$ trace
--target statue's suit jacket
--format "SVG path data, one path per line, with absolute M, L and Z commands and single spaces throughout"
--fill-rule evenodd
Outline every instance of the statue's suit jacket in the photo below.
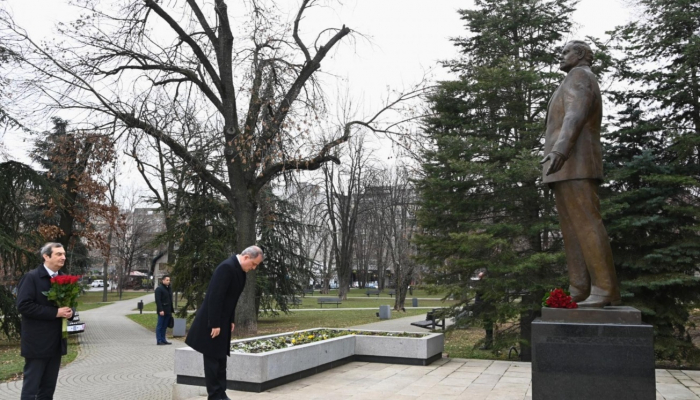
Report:
M 578 179 L 592 179 L 602 181 L 603 177 L 602 158 L 602 150 L 600 140 L 600 128 L 602 116 L 602 101 L 597 79 L 588 66 L 580 66 L 572 69 L 551 98 L 548 108 L 544 155 L 554 152 L 564 155 L 567 159 L 562 168 L 549 176 L 545 175 L 551 161 L 547 161 L 543 168 L 543 183 L 553 183 L 559 181 Z

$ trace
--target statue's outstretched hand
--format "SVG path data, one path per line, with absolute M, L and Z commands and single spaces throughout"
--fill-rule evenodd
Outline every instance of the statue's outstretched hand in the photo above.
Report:
M 544 164 L 548 161 L 551 161 L 550 165 L 546 172 L 546 175 L 551 175 L 549 174 L 555 173 L 561 169 L 566 159 L 561 153 L 551 152 L 544 157 L 540 162 L 540 164 Z

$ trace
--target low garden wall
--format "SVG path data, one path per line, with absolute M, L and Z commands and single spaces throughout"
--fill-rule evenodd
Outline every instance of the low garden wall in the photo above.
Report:
M 358 333 L 259 353 L 244 353 L 232 352 L 227 362 L 227 389 L 255 392 L 259 392 L 339 366 L 352 361 L 381 362 L 397 364 L 420 365 L 427 365 L 442 357 L 444 346 L 444 336 L 440 333 L 419 334 L 415 337 L 362 335 L 360 330 Z M 204 379 L 202 355 L 188 347 L 175 349 L 175 371 L 177 382 L 172 398 L 178 400 L 200 395 L 202 391 L 206 395 Z M 279 334 L 233 341 L 231 345 L 287 336 L 292 333 Z M 309 329 L 302 333 L 312 335 L 321 329 Z M 346 329 L 338 329 L 334 331 L 346 331 Z

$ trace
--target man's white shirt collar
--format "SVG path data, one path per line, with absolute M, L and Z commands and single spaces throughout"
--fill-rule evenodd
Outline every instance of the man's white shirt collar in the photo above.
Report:
M 55 272 L 51 270 L 44 264 L 45 265 L 43 265 L 49 275 L 49 276 L 53 277 L 55 273 L 57 276 L 58 272 Z

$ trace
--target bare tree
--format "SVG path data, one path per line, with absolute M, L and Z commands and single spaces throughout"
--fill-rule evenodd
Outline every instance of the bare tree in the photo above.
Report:
M 239 250 L 255 242 L 255 225 L 259 192 L 273 179 L 288 170 L 316 170 L 329 161 L 340 162 L 332 153 L 335 148 L 348 140 L 358 127 L 388 134 L 396 130 L 396 124 L 382 123 L 381 116 L 420 94 L 421 90 L 410 90 L 387 99 L 378 112 L 364 120 L 342 121 L 342 129 L 327 141 L 313 140 L 326 116 L 323 95 L 318 78 L 322 60 L 353 32 L 346 26 L 324 29 L 312 36 L 301 30 L 303 20 L 319 0 L 301 0 L 292 21 L 286 22 L 278 16 L 282 13 L 272 0 L 251 0 L 242 3 L 248 19 L 233 27 L 227 0 L 208 2 L 193 0 L 162 2 L 154 0 L 122 0 L 116 5 L 88 0 L 78 0 L 86 13 L 75 23 L 59 26 L 63 41 L 50 48 L 35 42 L 5 16 L 1 19 L 5 30 L 31 48 L 22 53 L 26 63 L 45 75 L 36 87 L 51 101 L 51 107 L 83 110 L 95 127 L 126 132 L 140 132 L 158 140 L 228 201 L 235 213 Z M 218 144 L 211 152 L 198 152 L 200 143 L 187 144 L 181 141 L 182 124 L 172 123 L 167 114 L 173 109 L 169 104 L 183 102 L 189 96 L 186 118 L 200 119 L 200 126 L 208 126 L 209 142 Z M 257 316 L 255 312 L 255 274 L 252 270 L 236 313 L 236 326 L 243 333 L 257 331 Z M 224 159 L 226 168 L 223 174 L 216 174 L 206 161 L 212 158 Z M 234 28 L 241 30 L 234 36 Z
M 396 297 L 394 310 L 403 310 L 408 287 L 416 271 L 415 254 L 415 247 L 412 241 L 416 228 L 416 195 L 414 187 L 409 178 L 409 174 L 406 167 L 397 166 L 392 172 L 385 174 L 385 185 L 383 185 L 383 195 L 379 197 L 383 204 L 381 208 L 384 231 L 388 253 L 388 258 L 393 266 L 395 283 Z
M 364 145 L 364 137 L 355 137 L 350 144 L 348 154 L 348 165 L 343 168 L 330 165 L 324 166 L 325 182 L 326 211 L 332 247 L 339 284 L 339 297 L 346 299 L 348 290 L 351 283 L 351 277 L 354 258 L 354 249 L 356 237 L 356 228 L 367 181 L 366 175 L 369 174 L 368 155 Z
M 303 249 L 299 249 L 301 253 L 308 255 L 306 270 L 313 274 L 314 270 L 319 264 L 318 257 L 322 256 L 323 252 L 323 247 L 327 242 L 324 237 L 326 227 L 324 221 L 324 204 L 323 187 L 319 185 L 309 182 L 302 182 L 297 179 L 293 179 L 289 188 L 289 201 L 293 204 L 296 211 L 295 219 L 297 219 L 301 225 L 299 232 L 301 236 L 299 242 Z M 302 282 L 305 288 L 310 282 Z

